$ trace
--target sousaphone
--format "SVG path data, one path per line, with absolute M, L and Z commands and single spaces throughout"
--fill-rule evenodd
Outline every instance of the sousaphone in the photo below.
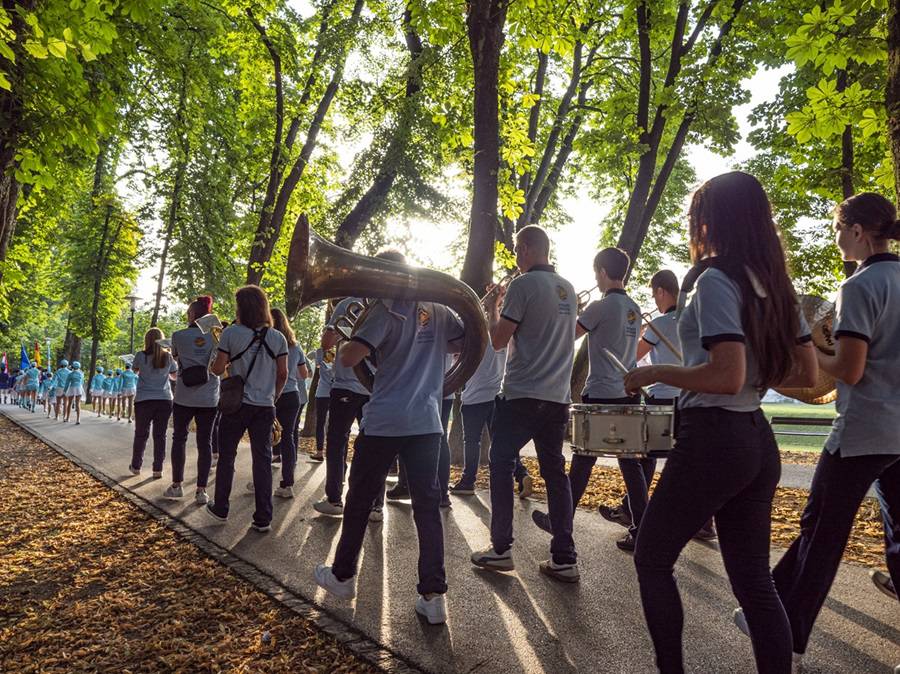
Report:
M 444 395 L 460 389 L 478 367 L 488 343 L 487 323 L 479 299 L 468 285 L 444 273 L 357 254 L 328 242 L 311 230 L 304 214 L 298 218 L 291 241 L 286 274 L 286 308 L 288 316 L 292 318 L 303 309 L 324 299 L 352 296 L 373 299 L 433 302 L 446 305 L 457 313 L 465 328 L 462 350 L 459 358 L 445 375 Z M 363 314 L 357 321 L 357 326 L 366 319 Z
M 822 298 L 810 295 L 801 295 L 799 299 L 802 310 L 810 327 L 814 345 L 821 351 L 832 356 L 835 352 L 835 343 L 832 330 L 835 309 L 834 304 Z M 810 404 L 825 404 L 833 402 L 837 396 L 836 383 L 835 379 L 820 368 L 817 384 L 813 387 L 805 388 L 776 388 L 775 390 L 782 395 Z

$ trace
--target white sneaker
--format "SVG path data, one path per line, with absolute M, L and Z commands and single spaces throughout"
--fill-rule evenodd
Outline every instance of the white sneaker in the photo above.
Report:
M 176 500 L 183 497 L 183 489 L 181 485 L 172 484 L 164 493 L 164 498 Z
M 313 508 L 318 512 L 329 516 L 342 517 L 344 508 L 342 504 L 336 504 L 330 503 L 327 499 L 323 499 L 313 504 Z
M 551 559 L 540 563 L 539 568 L 540 572 L 550 577 L 563 582 L 574 583 L 580 581 L 580 573 L 577 564 L 557 564 Z
M 733 612 L 732 618 L 735 625 L 745 636 L 750 637 L 750 631 L 749 626 L 742 608 L 736 608 Z
M 492 546 L 484 550 L 472 553 L 471 558 L 471 562 L 475 565 L 489 570 L 502 571 L 509 571 L 514 570 L 515 566 L 511 553 L 511 548 L 502 553 L 498 553 Z
M 315 566 L 314 575 L 317 584 L 328 592 L 342 599 L 351 599 L 355 597 L 355 588 L 354 579 L 350 578 L 343 581 L 338 580 L 332 571 L 332 567 L 321 564 Z
M 282 498 L 289 499 L 293 498 L 294 494 L 291 485 L 286 487 L 279 487 L 274 490 L 274 495 Z
M 198 490 L 195 494 L 194 500 L 197 505 L 206 505 L 209 501 L 209 496 L 205 490 Z
M 134 466 L 129 465 L 128 469 L 129 471 L 132 475 L 136 475 L 140 474 L 141 470 L 133 467 Z
M 369 522 L 383 522 L 383 513 L 382 508 L 378 507 L 374 507 L 370 512 L 368 516 Z
M 428 623 L 432 625 L 444 624 L 447 620 L 447 612 L 445 595 L 438 594 L 427 600 L 423 595 L 419 595 L 416 601 L 415 608 L 416 612 L 425 617 Z
M 251 528 L 256 531 L 262 533 L 269 532 L 271 529 L 271 524 L 266 524 L 264 525 L 253 522 L 251 524 Z
M 204 508 L 203 507 L 203 512 L 212 520 L 219 524 L 223 524 L 227 522 L 227 516 L 223 517 L 219 515 L 212 510 L 213 502 L 208 502 Z

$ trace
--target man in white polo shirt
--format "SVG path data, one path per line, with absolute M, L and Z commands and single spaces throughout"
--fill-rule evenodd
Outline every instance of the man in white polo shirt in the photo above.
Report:
M 490 461 L 492 519 L 490 548 L 471 554 L 472 564 L 489 570 L 508 571 L 514 568 L 511 548 L 513 541 L 513 477 L 519 452 L 530 440 L 534 441 L 542 476 L 546 484 L 552 534 L 550 559 L 540 564 L 540 571 L 555 579 L 566 582 L 578 582 L 579 573 L 572 531 L 572 496 L 562 450 L 569 414 L 571 373 L 573 364 L 577 297 L 571 283 L 557 274 L 549 261 L 549 236 L 538 226 L 527 226 L 518 232 L 516 239 L 516 263 L 522 274 L 511 282 L 505 294 L 501 290 L 488 308 L 493 349 L 501 350 L 513 340 L 514 348 L 509 356 L 500 395 L 496 402 Z M 497 305 L 501 295 L 505 295 L 501 311 Z

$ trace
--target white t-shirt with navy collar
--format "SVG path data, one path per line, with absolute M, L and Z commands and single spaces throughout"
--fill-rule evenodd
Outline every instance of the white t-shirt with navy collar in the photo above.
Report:
M 741 317 L 743 303 L 740 288 L 724 271 L 711 266 L 698 277 L 694 294 L 679 320 L 678 329 L 685 367 L 696 367 L 709 362 L 709 350 L 714 344 L 727 341 L 747 343 Z M 746 352 L 746 378 L 742 389 L 735 395 L 703 393 L 683 389 L 679 398 L 679 408 L 716 407 L 735 412 L 751 412 L 759 409 L 764 392 L 758 388 L 759 371 L 755 354 L 748 348 Z M 811 340 L 809 328 L 801 312 L 798 343 Z
M 369 402 L 364 405 L 361 429 L 367 436 L 402 437 L 442 433 L 441 412 L 446 357 L 449 342 L 461 339 L 464 335 L 463 323 L 445 306 L 433 303 L 385 300 L 376 302 L 352 339 L 365 345 L 376 354 L 378 366 Z
M 556 273 L 552 265 L 536 265 L 509 283 L 500 316 L 517 324 L 513 337 L 500 394 L 505 400 L 528 398 L 566 404 L 571 402 L 571 373 L 574 361 L 574 342 L 577 307 L 577 296 L 571 283 Z
M 838 292 L 833 330 L 836 339 L 851 337 L 865 341 L 868 345 L 864 372 L 859 382 L 852 386 L 838 381 L 837 415 L 825 448 L 831 453 L 839 451 L 842 457 L 881 454 L 900 454 L 900 260 L 896 255 L 885 253 L 872 256 L 863 263 L 852 276 L 844 281 Z
M 641 323 L 641 308 L 631 299 L 623 289 L 614 288 L 607 291 L 601 299 L 590 303 L 578 318 L 578 324 L 587 332 L 589 363 L 589 371 L 581 396 L 595 398 L 626 398 L 623 374 L 604 352 L 609 349 L 628 370 L 635 368 L 637 348 Z
M 674 346 L 680 350 L 680 342 L 678 334 L 678 323 L 676 315 L 676 308 L 673 307 L 651 321 L 650 325 L 644 333 L 642 339 L 652 347 L 649 353 L 650 362 L 654 365 L 681 365 L 682 361 L 678 357 L 662 340 L 659 335 L 663 335 Z M 648 391 L 653 398 L 668 399 L 677 398 L 681 393 L 680 389 L 666 384 L 656 383 L 650 387 Z

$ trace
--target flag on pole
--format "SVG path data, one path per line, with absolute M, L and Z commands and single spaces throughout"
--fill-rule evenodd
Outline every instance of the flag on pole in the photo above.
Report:
M 24 344 L 21 344 L 20 363 L 20 369 L 24 370 L 30 367 L 30 362 Z
M 41 359 L 39 343 L 36 339 L 34 347 L 34 361 L 36 366 L 41 367 Z

